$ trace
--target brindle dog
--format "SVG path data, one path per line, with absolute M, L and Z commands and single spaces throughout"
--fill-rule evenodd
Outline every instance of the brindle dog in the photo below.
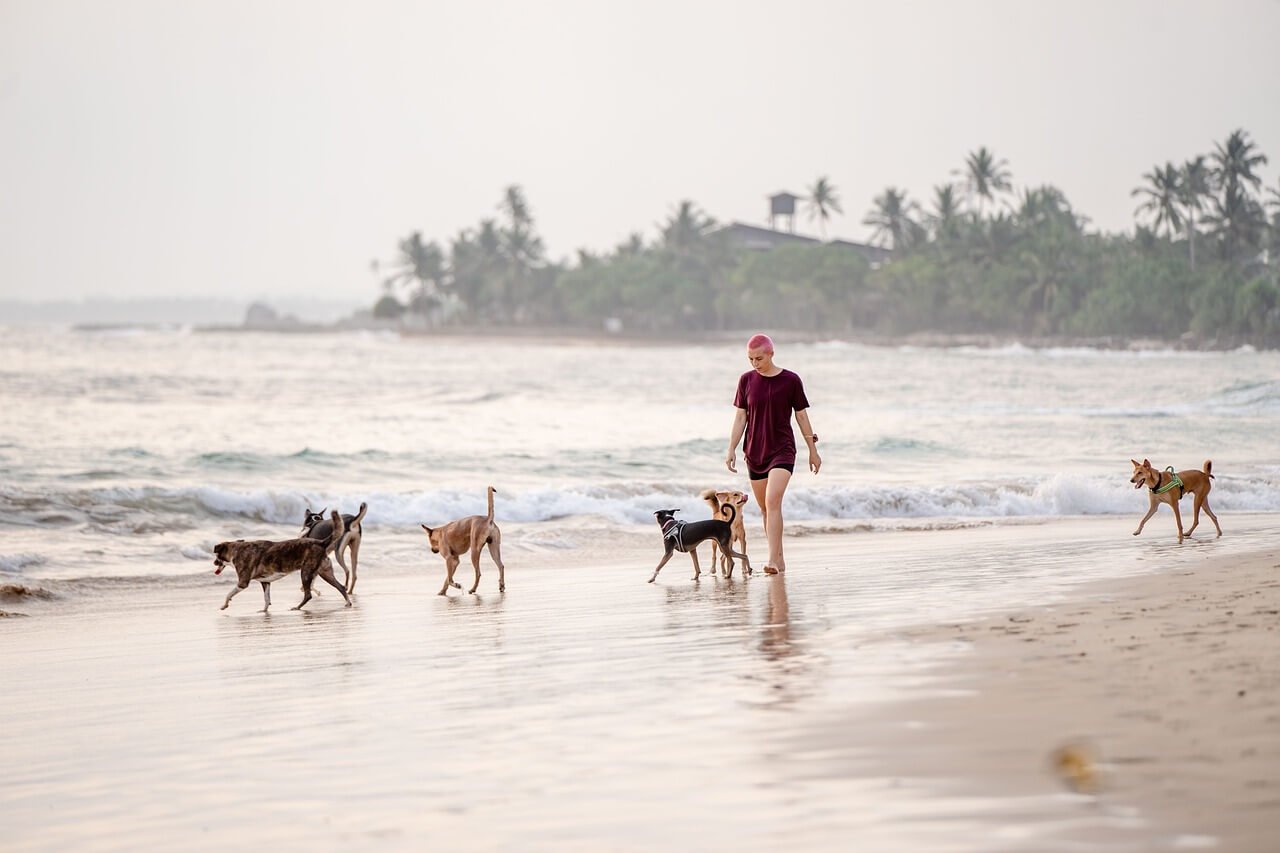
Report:
M 262 584 L 264 595 L 264 613 L 271 606 L 270 583 L 296 571 L 301 573 L 304 598 L 293 610 L 301 609 L 312 597 L 311 586 L 317 574 L 342 594 L 348 607 L 353 605 L 346 589 L 334 576 L 332 564 L 327 556 L 327 551 L 335 547 L 341 548 L 346 526 L 336 509 L 332 514 L 333 531 L 328 540 L 302 538 L 276 542 L 265 540 L 240 540 L 219 542 L 214 549 L 215 574 L 219 574 L 228 563 L 233 564 L 237 574 L 237 586 L 228 593 L 221 609 L 227 609 L 232 598 L 255 580 Z

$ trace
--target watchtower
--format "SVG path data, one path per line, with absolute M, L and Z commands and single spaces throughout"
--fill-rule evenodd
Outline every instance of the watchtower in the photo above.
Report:
M 769 220 L 771 230 L 777 230 L 776 221 L 778 217 L 785 217 L 788 233 L 794 233 L 794 222 L 796 202 L 800 197 L 785 191 L 769 196 L 770 207 Z

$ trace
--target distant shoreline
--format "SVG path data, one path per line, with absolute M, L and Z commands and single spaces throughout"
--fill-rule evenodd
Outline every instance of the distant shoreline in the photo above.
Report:
M 328 324 L 300 323 L 265 326 L 230 324 L 126 323 L 71 324 L 73 331 L 98 332 L 187 328 L 196 333 L 323 334 L 359 332 L 384 332 L 415 340 L 435 338 L 517 340 L 543 344 L 601 344 L 669 346 L 677 344 L 742 342 L 755 333 L 756 329 L 645 332 L 635 331 L 610 332 L 569 326 L 450 326 L 427 329 L 402 328 L 392 325 Z M 1203 340 L 1187 336 L 1175 339 L 1144 337 L 1025 336 L 989 333 L 955 333 L 932 331 L 892 334 L 868 330 L 825 332 L 808 330 L 768 329 L 779 342 L 794 343 L 838 342 L 879 347 L 893 347 L 998 349 L 1021 346 L 1032 350 L 1055 349 L 1089 349 L 1103 351 L 1157 351 L 1161 350 L 1223 352 L 1249 347 L 1263 352 L 1274 349 L 1235 338 Z

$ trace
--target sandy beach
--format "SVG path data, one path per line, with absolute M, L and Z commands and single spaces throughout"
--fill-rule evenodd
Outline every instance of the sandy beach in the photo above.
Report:
M 916 693 L 929 697 L 871 712 L 858 722 L 858 742 L 879 744 L 861 766 L 865 772 L 900 776 L 906 784 L 942 785 L 952 797 L 1005 798 L 1047 819 L 1056 790 L 1079 793 L 1075 818 L 1058 817 L 1071 835 L 1095 844 L 1120 843 L 1127 849 L 1177 849 L 1272 850 L 1280 823 L 1280 547 L 1261 551 L 1192 561 L 1157 573 L 1084 586 L 1060 604 L 1012 611 L 978 621 L 925 626 L 897 633 L 887 642 L 915 645 L 943 642 L 963 651 Z M 1002 814 L 1012 822 L 1027 819 L 1012 808 Z
M 1277 698 L 1275 632 L 1280 595 L 1269 515 L 1231 517 L 1228 537 L 1176 546 L 1154 538 L 1130 548 L 1127 520 L 1072 520 L 1007 528 L 797 536 L 788 544 L 792 569 L 784 579 L 690 580 L 689 564 L 674 561 L 648 586 L 657 550 L 636 541 L 621 552 L 551 561 L 509 555 L 506 594 L 487 573 L 476 596 L 435 597 L 442 568 L 425 553 L 367 562 L 353 609 L 328 593 L 296 613 L 296 585 L 278 582 L 268 616 L 253 588 L 220 613 L 226 577 L 86 580 L 46 585 L 51 598 L 7 597 L 0 609 L 26 614 L 0 620 L 0 679 L 5 685 L 3 741 L 10 768 L 0 798 L 6 850 L 224 849 L 234 845 L 400 849 L 443 843 L 452 849 L 848 849 L 956 850 L 1171 849 L 1191 844 L 1258 851 L 1276 829 Z M 1041 580 L 1020 582 L 1043 605 L 1009 610 L 988 565 L 932 589 L 923 580 L 941 560 L 997 564 L 1029 549 L 1046 553 Z M 1047 767 L 1049 752 L 1070 740 L 1097 750 L 1098 795 L 1074 793 Z M 1107 559 L 1117 577 L 1081 586 L 1076 562 Z

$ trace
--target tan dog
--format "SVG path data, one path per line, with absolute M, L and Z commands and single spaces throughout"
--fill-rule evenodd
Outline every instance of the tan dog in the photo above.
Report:
M 737 550 L 743 554 L 747 553 L 745 526 L 743 520 L 743 509 L 748 499 L 746 494 L 737 490 L 724 490 L 706 489 L 700 495 L 710 507 L 714 518 L 724 520 L 729 514 L 725 508 L 733 505 L 735 512 L 731 525 L 731 549 L 736 542 Z M 733 569 L 733 558 L 726 553 L 720 552 L 719 556 L 721 572 L 724 577 L 731 577 Z M 717 543 L 712 541 L 712 566 L 714 571 L 718 549 Z
M 1130 481 L 1136 490 L 1145 487 L 1149 490 L 1149 510 L 1132 535 L 1140 535 L 1146 523 L 1156 512 L 1161 502 L 1169 504 L 1172 508 L 1178 530 L 1178 542 L 1191 535 L 1198 525 L 1202 507 L 1213 522 L 1219 537 L 1222 532 L 1216 516 L 1207 502 L 1213 477 L 1211 460 L 1206 460 L 1201 471 L 1189 470 L 1180 471 L 1175 475 L 1168 471 L 1156 471 L 1146 458 L 1141 463 L 1131 459 L 1133 474 Z M 1189 530 L 1183 532 L 1179 501 L 1186 492 L 1193 493 L 1193 524 Z
M 237 575 L 237 586 L 228 593 L 221 609 L 227 609 L 232 598 L 255 580 L 262 584 L 264 595 L 264 613 L 271 606 L 270 583 L 296 571 L 301 573 L 304 598 L 293 610 L 301 609 L 312 597 L 312 583 L 317 575 L 340 591 L 349 607 L 353 605 L 346 589 L 334 576 L 332 564 L 327 556 L 327 550 L 336 547 L 342 547 L 345 525 L 340 514 L 335 510 L 332 515 L 332 532 L 327 540 L 303 538 L 275 542 L 267 540 L 240 540 L 219 542 L 214 549 L 215 574 L 219 574 L 228 563 L 233 564 Z
M 479 560 L 481 548 L 487 544 L 489 552 L 499 571 L 499 592 L 505 591 L 505 568 L 500 555 L 501 532 L 494 521 L 494 495 L 496 490 L 491 486 L 487 489 L 488 505 L 488 516 L 475 515 L 453 521 L 434 529 L 424 524 L 420 525 L 429 537 L 432 553 L 441 554 L 445 559 L 447 572 L 444 584 L 438 595 L 446 595 L 450 586 L 461 590 L 461 586 L 453 580 L 461 555 L 469 551 L 475 574 L 473 586 L 468 592 L 475 594 L 481 575 Z

